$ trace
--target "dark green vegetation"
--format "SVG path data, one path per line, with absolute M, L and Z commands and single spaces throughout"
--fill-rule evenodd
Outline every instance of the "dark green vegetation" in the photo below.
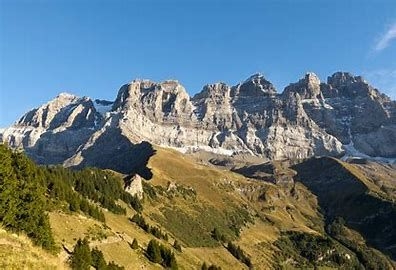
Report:
M 91 200 L 112 212 L 116 214 L 125 214 L 126 210 L 115 202 L 120 199 L 138 211 L 142 211 L 142 205 L 138 199 L 130 194 L 124 191 L 122 182 L 119 178 L 115 177 L 113 173 L 91 168 L 87 168 L 80 171 L 74 171 L 58 166 L 43 168 L 47 181 L 47 188 L 51 197 L 52 197 L 58 200 L 66 200 L 69 204 L 72 211 L 80 210 L 87 214 L 92 215 L 90 214 L 93 210 L 88 209 L 87 204 L 87 199 Z M 92 217 L 103 221 L 102 215 Z
M 47 208 L 47 204 L 45 196 L 45 177 L 40 169 L 22 153 L 10 151 L 6 146 L 0 144 L 0 223 L 7 229 L 16 232 L 24 232 L 32 239 L 35 244 L 39 245 L 48 250 L 55 250 L 54 242 L 49 223 L 48 215 L 45 212 Z
M 180 208 L 172 207 L 171 205 L 161 208 L 162 216 L 154 214 L 152 216 L 155 220 L 159 222 L 168 230 L 177 237 L 183 240 L 185 244 L 191 247 L 200 247 L 204 246 L 209 247 L 220 246 L 219 239 L 213 238 L 213 228 L 215 228 L 222 234 L 223 242 L 230 240 L 235 240 L 239 235 L 240 229 L 249 222 L 252 222 L 252 218 L 248 212 L 242 208 L 238 208 L 230 203 L 230 207 L 234 211 L 224 212 L 220 211 L 213 207 L 209 206 L 204 206 L 197 203 L 190 203 L 189 206 L 194 210 L 194 214 L 184 211 Z
M 359 269 L 362 267 L 353 252 L 350 251 L 330 238 L 322 236 L 299 232 L 292 232 L 292 231 L 283 234 L 281 238 L 274 243 L 281 251 L 279 260 L 291 259 L 294 263 L 295 267 L 303 268 L 323 266 L 333 267 L 341 269 Z
M 78 238 L 76 245 L 75 245 L 71 256 L 69 262 L 72 269 L 81 270 L 89 270 L 91 266 L 98 270 L 121 270 L 125 267 L 118 266 L 115 262 L 111 262 L 107 264 L 101 251 L 95 248 L 91 250 L 89 246 L 89 241 L 85 238 L 82 240 Z
M 377 251 L 373 249 L 368 247 L 364 244 L 360 243 L 363 241 L 357 241 L 356 236 L 354 238 L 351 234 L 351 231 L 345 225 L 345 221 L 341 218 L 336 218 L 331 224 L 327 226 L 327 230 L 329 234 L 335 239 L 341 243 L 356 254 L 356 256 L 363 266 L 368 269 L 386 269 L 390 267 L 387 259 L 384 255 Z
M 212 232 L 211 233 L 212 238 L 217 241 L 220 241 L 224 243 L 227 242 L 227 237 L 223 234 L 222 234 L 218 228 L 214 228 Z
M 160 239 L 168 240 L 168 235 L 165 233 L 159 228 L 155 226 L 150 226 L 145 220 L 143 216 L 139 214 L 135 214 L 130 220 L 136 224 L 146 232 L 151 234 L 157 238 Z
M 223 269 L 219 266 L 213 265 L 213 264 L 208 266 L 206 263 L 207 262 L 204 262 L 201 267 L 201 270 L 221 270 Z
M 5 228 L 17 232 L 21 231 L 26 233 L 36 244 L 50 250 L 55 248 L 46 211 L 57 209 L 62 209 L 74 212 L 80 211 L 100 221 L 106 221 L 104 216 L 98 205 L 116 214 L 125 214 L 125 209 L 115 203 L 120 199 L 127 203 L 138 211 L 142 211 L 142 205 L 137 198 L 124 191 L 122 181 L 109 172 L 88 168 L 81 171 L 74 171 L 57 166 L 42 167 L 36 165 L 22 153 L 12 151 L 4 145 L 0 145 L 0 221 Z
M 134 249 L 138 249 L 139 247 L 138 242 L 136 238 L 135 237 L 130 245 L 131 248 Z
M 253 266 L 250 259 L 241 248 L 241 247 L 236 245 L 231 242 L 228 242 L 227 246 L 227 250 L 236 258 L 250 268 L 254 267 Z
M 149 260 L 155 263 L 158 263 L 162 265 L 167 268 L 174 270 L 178 269 L 178 267 L 176 259 L 174 253 L 168 248 L 164 246 L 157 241 L 153 239 L 148 243 L 146 254 Z
M 368 244 L 382 251 L 386 254 L 390 255 L 394 261 L 396 258 L 396 251 L 395 247 L 396 239 L 396 205 L 394 199 L 380 189 L 373 180 L 366 176 L 353 165 L 344 163 L 332 158 L 314 158 L 299 164 L 293 167 L 297 172 L 297 178 L 313 192 L 318 198 L 319 205 L 324 211 L 327 224 L 332 224 L 330 223 L 340 216 L 345 222 L 345 226 L 359 232 L 366 240 Z M 377 174 L 376 181 L 380 180 L 380 174 Z

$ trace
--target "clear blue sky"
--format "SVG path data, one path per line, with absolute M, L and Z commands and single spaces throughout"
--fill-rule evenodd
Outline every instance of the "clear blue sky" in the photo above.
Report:
M 394 98 L 396 97 L 396 0 L 370 0 L 364 1 L 330 0 L 216 1 L 181 1 L 117 1 L 59 0 L 35 1 L 0 0 L 0 128 L 9 125 L 28 110 L 50 100 L 63 90 L 78 95 L 113 100 L 120 86 L 136 77 L 156 80 L 177 79 L 184 85 L 190 94 L 200 91 L 204 84 L 219 81 L 234 84 L 257 72 L 262 72 L 281 92 L 288 83 L 296 81 L 308 71 L 314 71 L 323 81 L 335 71 L 342 70 L 365 76 L 372 84 Z

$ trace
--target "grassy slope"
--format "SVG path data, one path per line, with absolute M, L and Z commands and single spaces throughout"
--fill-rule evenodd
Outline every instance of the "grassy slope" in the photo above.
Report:
M 175 238 L 182 244 L 183 253 L 175 252 L 180 269 L 198 269 L 204 261 L 218 265 L 225 269 L 247 269 L 247 267 L 234 258 L 226 249 L 210 237 L 210 232 L 215 226 L 229 236 L 251 257 L 256 269 L 272 269 L 277 250 L 271 245 L 279 236 L 282 231 L 294 230 L 318 233 L 322 232 L 323 224 L 317 210 L 316 198 L 306 190 L 304 186 L 297 184 L 292 195 L 289 188 L 281 189 L 272 184 L 252 180 L 235 173 L 198 164 L 191 159 L 175 151 L 158 148 L 156 155 L 151 158 L 148 165 L 152 170 L 154 177 L 148 183 L 157 191 L 157 197 L 145 199 L 143 215 L 150 225 L 157 225 L 170 236 L 168 241 L 159 240 L 170 248 Z M 104 253 L 106 260 L 115 262 L 129 269 L 136 269 L 137 265 L 144 269 L 162 269 L 159 265 L 150 263 L 144 255 L 144 251 L 150 239 L 155 238 L 127 220 L 136 212 L 129 208 L 126 216 L 116 215 L 106 212 L 106 227 L 98 222 L 80 215 L 54 212 L 49 215 L 57 243 L 71 249 L 78 237 L 103 238 L 99 240 L 91 240 L 91 246 L 97 246 Z M 236 219 L 241 228 L 241 237 L 236 238 L 228 227 L 230 219 Z M 138 240 L 140 248 L 134 251 L 129 245 L 134 237 Z M 239 222 L 247 217 L 252 221 L 243 226 Z M 183 223 L 179 217 L 188 217 L 188 223 Z M 175 185 L 177 189 L 168 189 L 169 182 Z M 196 195 L 191 195 L 189 191 L 194 190 Z M 245 214 L 238 215 L 239 211 Z
M 152 170 L 154 177 L 148 182 L 158 195 L 150 199 L 146 194 L 143 215 L 150 225 L 156 225 L 169 235 L 169 241 L 158 240 L 170 248 L 175 238 L 182 244 L 183 253 L 174 250 L 180 269 L 199 269 L 203 261 L 221 266 L 225 269 L 247 269 L 247 267 L 234 258 L 225 248 L 210 237 L 210 232 L 215 226 L 226 234 L 250 256 L 256 269 L 274 269 L 278 250 L 273 244 L 280 236 L 282 232 L 293 230 L 323 235 L 324 221 L 318 210 L 318 202 L 316 196 L 300 183 L 293 185 L 279 187 L 272 184 L 246 178 L 236 173 L 198 164 L 193 160 L 173 150 L 157 148 L 156 155 L 151 158 L 148 165 Z M 155 237 L 147 233 L 128 220 L 136 212 L 129 208 L 126 216 L 105 212 L 106 225 L 81 215 L 58 212 L 49 213 L 51 224 L 57 244 L 70 251 L 78 238 L 88 236 L 91 240 L 91 246 L 102 250 L 107 261 L 113 261 L 130 269 L 163 269 L 159 265 L 149 262 L 144 254 L 147 243 Z M 59 261 L 66 258 L 66 252 L 62 251 L 57 259 L 39 250 L 38 258 L 43 257 L 48 264 L 59 268 Z M 230 229 L 230 219 L 241 227 L 240 237 L 235 237 Z M 342 164 L 347 170 L 362 174 L 356 165 Z M 139 241 L 139 250 L 133 250 L 129 246 L 134 237 Z M 385 196 L 387 193 L 377 185 L 375 192 Z M 365 181 L 374 185 L 372 179 L 366 175 Z M 25 258 L 17 252 L 14 257 Z M 243 220 L 251 220 L 243 226 Z M 44 262 L 39 259 L 35 263 Z M 360 185 L 357 190 L 361 190 Z
M 65 255 L 62 253 L 57 257 L 46 252 L 37 246 L 33 246 L 30 240 L 26 236 L 13 234 L 6 231 L 0 228 L 0 269 L 67 269 L 67 265 L 64 264 L 61 257 Z

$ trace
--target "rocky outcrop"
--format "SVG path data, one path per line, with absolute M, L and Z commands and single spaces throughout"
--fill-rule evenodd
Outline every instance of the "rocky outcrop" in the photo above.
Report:
M 125 183 L 125 191 L 129 193 L 133 196 L 135 196 L 140 199 L 143 199 L 143 192 L 144 194 L 142 183 L 142 178 L 137 174 L 134 175 L 128 178 L 127 181 Z
M 108 163 L 113 168 L 131 173 L 130 165 L 143 141 L 184 151 L 192 151 L 203 150 L 227 155 L 250 154 L 270 160 L 295 159 L 324 155 L 339 156 L 351 150 L 375 156 L 396 157 L 396 104 L 361 78 L 347 73 L 338 72 L 328 78 L 327 83 L 322 83 L 314 73 L 308 73 L 298 82 L 290 84 L 281 94 L 277 93 L 275 87 L 259 73 L 234 86 L 218 83 L 205 85 L 201 91 L 191 98 L 185 89 L 178 81 L 172 80 L 157 83 L 147 80 L 136 80 L 121 87 L 114 102 L 99 100 L 93 101 L 86 97 L 80 98 L 67 94 L 62 94 L 48 103 L 27 113 L 15 124 L 1 133 L 2 140 L 8 142 L 11 146 L 24 148 L 30 156 L 41 163 L 63 163 L 68 166 L 94 166 L 105 167 Z M 114 156 L 119 161 L 126 158 L 130 162 L 116 162 Z

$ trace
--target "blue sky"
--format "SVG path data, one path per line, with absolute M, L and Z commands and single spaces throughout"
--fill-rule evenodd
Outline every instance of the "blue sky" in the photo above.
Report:
M 245 1 L 208 1 L 181 0 L 177 1 L 109 1 L 38 0 L 32 1 L 0 0 L 0 127 L 8 126 L 29 109 L 36 107 L 65 91 L 78 95 L 113 100 L 120 86 L 136 78 L 145 78 L 154 80 L 177 79 L 184 85 L 190 94 L 200 91 L 204 84 L 220 81 L 234 84 L 257 72 L 262 72 L 281 92 L 288 83 L 296 81 L 308 71 L 314 71 L 323 81 L 335 71 L 342 70 L 361 75 L 394 99 L 396 98 L 396 1 L 301 0 Z

